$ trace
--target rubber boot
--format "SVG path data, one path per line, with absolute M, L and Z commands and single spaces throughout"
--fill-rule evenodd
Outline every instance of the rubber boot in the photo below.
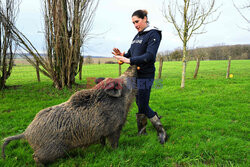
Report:
M 138 131 L 138 135 L 147 135 L 146 131 L 147 119 L 147 118 L 145 114 L 141 114 L 137 113 L 136 115 L 137 123 Z
M 158 138 L 161 144 L 164 144 L 166 142 L 167 138 L 166 132 L 163 127 L 158 116 L 156 114 L 154 117 L 150 118 L 150 120 L 152 124 L 157 131 Z

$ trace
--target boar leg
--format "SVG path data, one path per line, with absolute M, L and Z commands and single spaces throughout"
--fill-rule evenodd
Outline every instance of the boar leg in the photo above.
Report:
M 106 138 L 103 136 L 101 136 L 100 141 L 101 145 L 104 146 L 106 145 Z
M 108 139 L 113 149 L 116 149 L 118 147 L 119 137 L 120 139 L 120 134 L 122 127 L 119 127 L 118 130 L 115 131 L 115 132 L 108 136 Z
M 52 162 L 59 158 L 64 156 L 66 151 L 66 148 L 65 148 L 61 145 L 53 143 L 54 144 L 50 144 L 43 147 L 41 147 L 34 152 L 33 157 L 36 163 L 39 164 L 47 164 Z

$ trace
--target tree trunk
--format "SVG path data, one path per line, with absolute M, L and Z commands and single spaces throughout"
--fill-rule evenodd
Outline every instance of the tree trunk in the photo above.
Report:
M 227 71 L 226 78 L 229 78 L 230 73 L 231 61 L 231 56 L 229 56 L 228 63 Z
M 186 62 L 187 50 L 188 34 L 189 29 L 188 27 L 187 14 L 188 10 L 187 1 L 183 2 L 186 4 L 182 7 L 184 7 L 183 11 L 184 9 L 183 16 L 184 23 L 183 38 L 183 64 L 182 75 L 181 88 L 184 88 L 185 87 L 185 83 L 186 69 Z
M 198 55 L 197 60 L 196 67 L 194 75 L 194 79 L 198 78 L 197 77 L 200 65 L 200 57 Z
M 4 80 L 2 76 L 0 79 L 0 91 L 4 89 L 5 85 L 5 78 Z
M 82 80 L 82 72 L 83 60 L 84 60 L 82 56 L 80 57 L 79 68 L 79 80 Z
M 6 55 L 7 57 L 6 52 L 4 52 L 2 64 L 2 70 L 1 68 L 2 72 L 1 70 L 0 86 L 1 90 L 4 89 L 6 81 L 7 66 L 6 57 Z
M 39 83 L 40 81 L 40 76 L 39 67 L 39 63 L 40 62 L 36 61 L 36 69 L 37 79 Z
M 184 88 L 185 87 L 185 83 L 186 69 L 186 65 L 187 67 L 186 62 L 186 57 L 187 53 L 186 42 L 185 42 L 183 44 L 183 58 L 182 63 L 183 61 L 182 65 L 183 63 L 182 75 L 181 88 Z M 185 41 L 185 38 L 184 40 Z
M 0 48 L 1 49 L 2 49 L 2 60 L 0 72 L 1 72 L 0 85 L 1 90 L 4 89 L 7 78 L 7 70 L 8 66 L 7 59 L 7 51 L 9 47 L 9 39 L 10 41 L 9 35 L 7 31 L 8 31 L 8 29 L 6 25 L 4 25 L 3 28 L 5 30 L 4 34 L 6 34 L 2 37 L 0 38 L 3 38 L 3 42 L 2 46 L 3 48 Z
M 184 88 L 185 87 L 185 83 L 186 69 L 186 60 L 183 60 L 183 66 L 182 75 L 181 88 Z
M 159 70 L 158 79 L 161 79 L 162 70 L 163 64 L 163 57 L 160 57 L 159 66 Z

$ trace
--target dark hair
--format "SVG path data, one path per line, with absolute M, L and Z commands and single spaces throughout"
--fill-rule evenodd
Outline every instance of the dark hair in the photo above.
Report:
M 133 16 L 137 16 L 139 18 L 144 19 L 145 15 L 147 18 L 147 22 L 148 24 L 148 19 L 147 14 L 148 14 L 147 10 L 137 10 L 132 14 L 132 18 Z

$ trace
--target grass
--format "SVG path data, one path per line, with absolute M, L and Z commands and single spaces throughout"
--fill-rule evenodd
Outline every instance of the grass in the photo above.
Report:
M 188 62 L 187 71 L 186 84 L 185 89 L 180 89 L 181 75 L 181 62 L 164 62 L 162 80 L 152 89 L 150 105 L 153 110 L 157 111 L 159 115 L 164 116 L 161 120 L 170 138 L 164 146 L 160 145 L 157 139 L 156 132 L 149 121 L 147 127 L 148 135 L 140 137 L 136 135 L 137 131 L 135 115 L 137 108 L 135 103 L 128 115 L 127 121 L 122 131 L 118 149 L 114 150 L 108 145 L 103 147 L 99 144 L 83 149 L 77 149 L 69 153 L 67 158 L 60 159 L 51 165 L 52 167 L 81 166 L 174 166 L 241 166 L 246 167 L 250 166 L 249 150 L 250 138 L 249 134 L 250 84 L 250 60 L 233 60 L 231 67 L 231 73 L 235 76 L 230 79 L 226 79 L 227 61 L 202 61 L 197 79 L 192 78 L 195 67 L 195 62 Z M 60 91 L 53 88 L 52 83 L 48 78 L 41 76 L 41 83 L 36 82 L 36 74 L 33 68 L 29 66 L 16 66 L 11 76 L 7 82 L 7 86 L 21 85 L 0 93 L 0 139 L 9 136 L 22 133 L 33 119 L 37 112 L 44 108 L 64 102 L 79 88 L 75 87 L 72 90 L 64 89 Z M 6 160 L 0 159 L 0 166 L 34 166 L 35 164 L 32 158 L 32 150 L 25 140 L 11 142 L 6 149 Z M 89 65 L 84 67 L 84 81 L 76 80 L 80 84 L 86 84 L 86 77 L 118 77 L 118 69 L 117 65 Z M 123 64 L 123 72 L 127 66 Z

